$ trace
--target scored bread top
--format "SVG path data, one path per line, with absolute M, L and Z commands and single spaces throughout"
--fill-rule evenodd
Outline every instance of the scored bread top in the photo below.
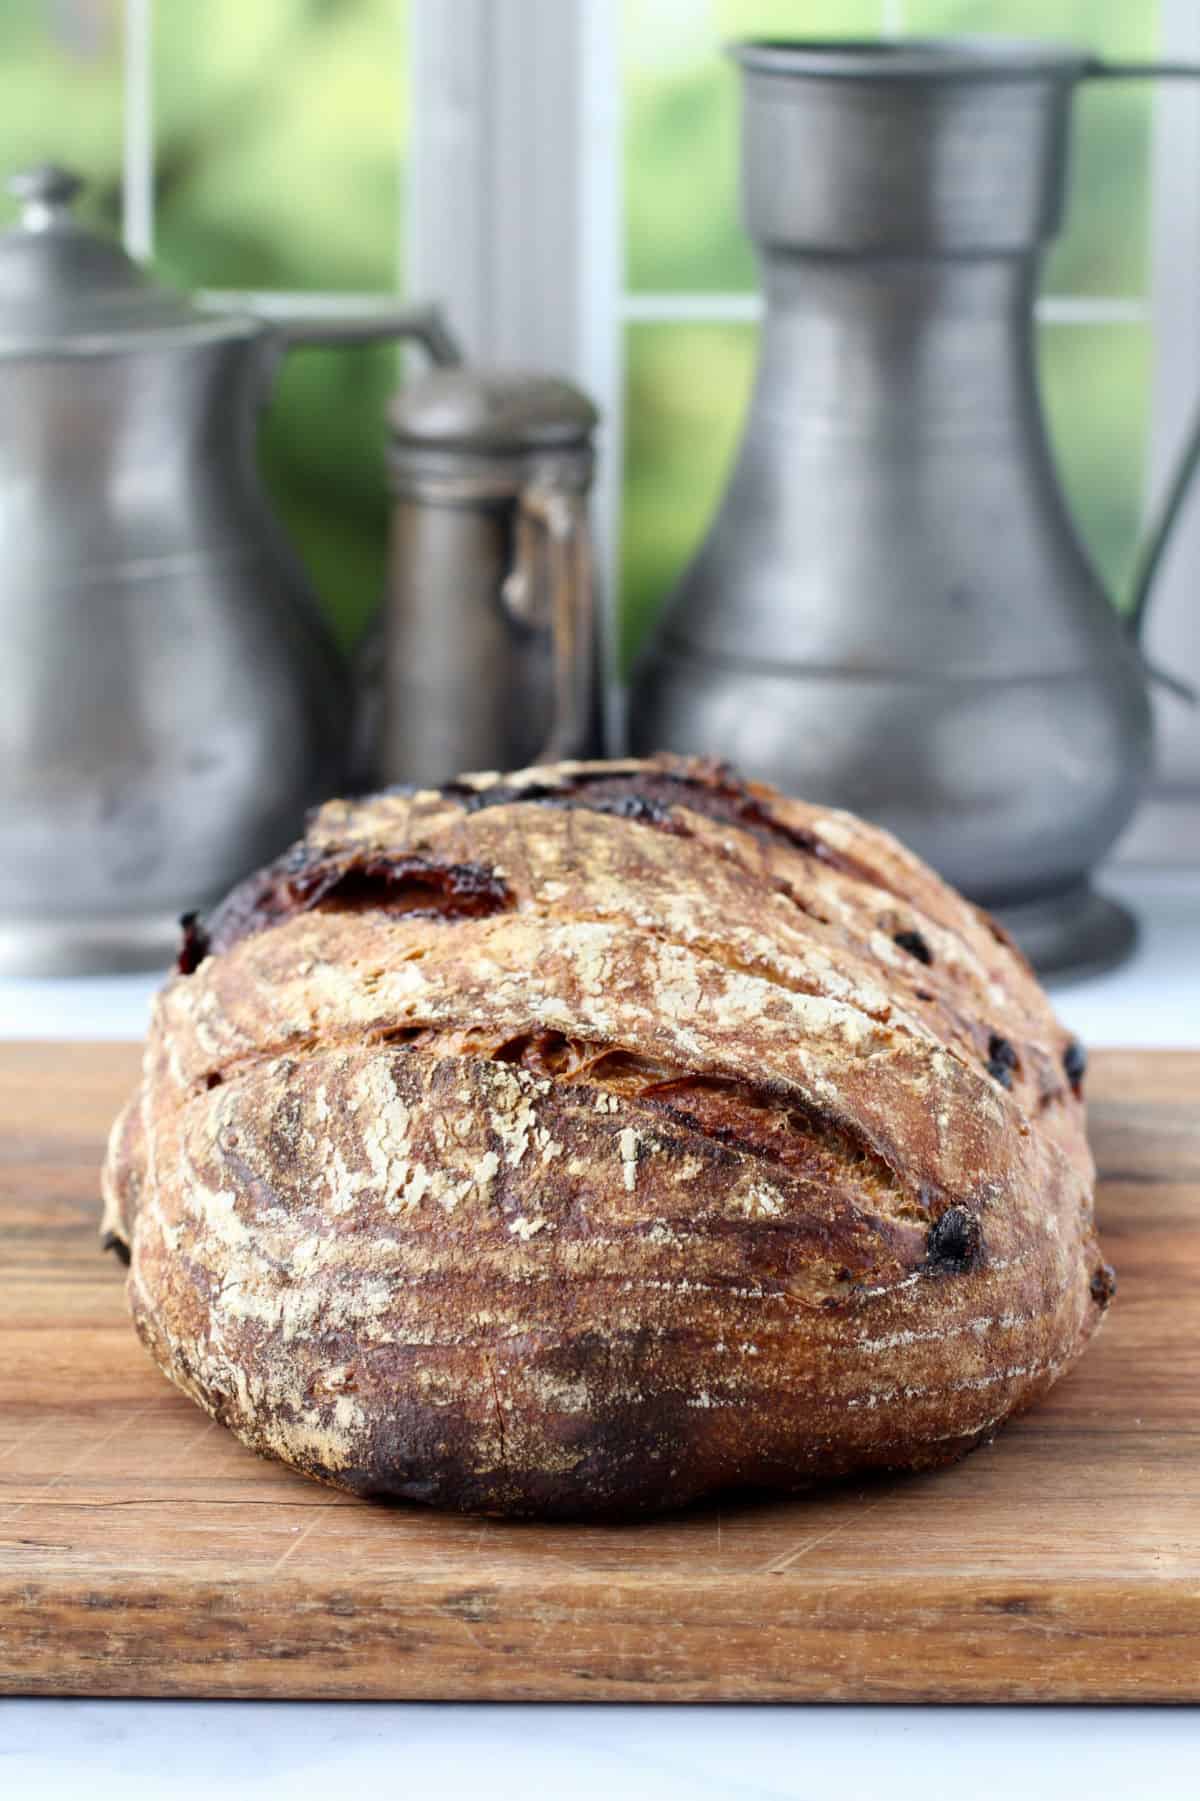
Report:
M 350 1488 L 516 1512 L 625 1510 L 666 1504 L 733 1483 L 789 1483 L 871 1464 L 942 1461 L 1045 1388 L 1090 1334 L 1112 1284 L 1095 1245 L 1081 1091 L 1083 1060 L 1006 934 L 888 836 L 847 814 L 796 803 L 711 764 L 663 757 L 644 762 L 569 764 L 324 806 L 299 846 L 234 892 L 206 924 L 189 928 L 180 972 L 158 999 L 139 1097 L 115 1130 L 106 1179 L 106 1229 L 133 1248 L 131 1295 L 138 1326 L 166 1372 L 251 1443 Z

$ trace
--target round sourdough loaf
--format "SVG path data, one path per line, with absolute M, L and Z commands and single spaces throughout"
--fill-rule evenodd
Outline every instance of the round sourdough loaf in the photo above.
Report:
M 157 1000 L 140 1089 L 114 1128 L 104 1177 L 106 1241 L 130 1256 L 129 1297 L 138 1332 L 165 1374 L 254 1449 L 353 1492 L 526 1517 L 635 1514 L 734 1488 L 792 1489 L 867 1468 L 921 1468 L 954 1460 L 1043 1393 L 1084 1347 L 1114 1288 L 1096 1241 L 1081 1091 L 1085 1063 L 1006 934 L 888 836 L 847 814 L 804 805 L 710 764 L 665 758 L 468 776 L 439 791 L 396 791 L 321 808 L 300 845 L 235 891 L 207 922 L 188 921 L 179 971 Z

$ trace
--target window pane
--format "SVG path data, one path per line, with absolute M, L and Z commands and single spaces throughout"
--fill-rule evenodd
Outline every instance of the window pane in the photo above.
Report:
M 406 5 L 398 0 L 205 0 L 205 6 L 157 6 L 154 50 L 157 168 L 156 258 L 163 273 L 189 287 L 344 291 L 393 289 L 398 282 L 404 148 L 407 142 Z M 396 358 L 390 350 L 296 352 L 286 361 L 264 426 L 262 450 L 271 494 L 344 641 L 356 638 L 383 593 L 388 508 L 383 467 L 385 402 L 396 381 Z
M 205 0 L 204 6 L 157 6 L 154 45 L 158 209 L 157 254 L 164 267 L 189 286 L 301 289 L 391 289 L 396 282 L 401 202 L 401 149 L 407 138 L 407 90 L 402 63 L 404 7 L 393 0 Z
M 1128 593 L 1140 528 L 1151 359 L 1151 334 L 1143 325 L 1084 326 L 1043 324 L 1038 333 L 1039 377 L 1055 458 L 1077 526 L 1114 601 L 1122 605 Z
M 52 160 L 75 168 L 89 184 L 77 207 L 81 215 L 116 230 L 119 224 L 122 144 L 121 113 L 121 0 L 6 0 L 0 11 L 0 57 L 4 73 L 3 105 L 0 109 L 0 174 L 6 175 L 31 163 Z
M 153 8 L 153 65 L 157 187 L 156 260 L 160 274 L 189 288 L 390 289 L 397 285 L 408 96 L 405 65 L 407 6 L 403 0 L 206 0 L 203 6 L 163 4 Z M 383 472 L 383 408 L 395 380 L 395 357 L 389 352 L 307 353 L 289 359 L 266 423 L 263 452 L 270 488 L 343 638 L 354 637 L 382 592 L 387 510 Z M 0 53 L 4 60 L 4 106 L 0 110 L 0 171 L 48 158 L 76 165 L 90 183 L 79 210 L 115 230 L 119 227 L 122 144 L 122 0 L 6 0 L 0 11 Z
M 623 513 L 623 581 L 622 658 L 626 665 L 696 546 L 719 500 L 746 408 L 758 334 L 753 326 L 651 326 L 633 327 L 627 334 L 626 444 Z
M 759 35 L 855 36 L 879 31 L 882 0 L 623 0 L 623 61 L 625 88 L 625 183 L 627 282 L 632 291 L 733 290 L 755 286 L 754 264 L 737 219 L 738 85 L 735 71 L 720 50 L 729 38 Z
M 396 355 L 387 348 L 294 351 L 284 362 L 263 427 L 260 453 L 273 506 L 300 554 L 340 640 L 348 647 L 359 638 L 380 604 L 385 588 L 389 503 L 385 472 L 386 404 L 398 381 Z
M 1045 292 L 1098 296 L 1136 295 L 1146 287 L 1150 127 L 1153 86 L 1146 81 L 1082 83 L 1076 97 L 1065 227 L 1045 267 L 1042 285 Z M 1049 0 L 905 0 L 904 23 L 913 33 L 1003 33 L 1020 37 L 1041 37 L 1079 44 L 1115 60 L 1148 59 L 1157 52 L 1160 8 L 1156 0 Z

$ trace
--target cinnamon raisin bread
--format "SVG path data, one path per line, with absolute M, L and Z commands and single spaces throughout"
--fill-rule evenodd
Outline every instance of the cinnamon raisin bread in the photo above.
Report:
M 325 805 L 300 844 L 186 929 L 179 970 L 158 999 L 139 1090 L 114 1128 L 104 1177 L 106 1241 L 129 1256 L 128 1294 L 137 1330 L 164 1373 L 252 1448 L 350 1491 L 513 1516 L 621 1515 L 663 1509 L 730 1488 L 794 1489 L 854 1471 L 947 1464 L 1043 1393 L 1084 1348 L 1114 1287 L 1093 1233 L 1093 1170 L 1084 1135 L 1083 1060 L 1008 937 L 888 836 L 847 814 L 800 804 L 716 765 L 668 759 L 565 765 Z

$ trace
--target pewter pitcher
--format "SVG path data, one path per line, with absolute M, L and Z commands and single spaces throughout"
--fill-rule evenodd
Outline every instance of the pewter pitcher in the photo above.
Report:
M 351 710 L 350 684 L 304 572 L 271 515 L 255 459 L 257 421 L 282 354 L 294 345 L 416 336 L 436 360 L 451 360 L 455 349 L 431 309 L 280 321 L 248 311 L 218 313 L 150 281 L 115 244 L 81 227 L 69 210 L 79 179 L 51 167 L 28 171 L 12 184 L 24 208 L 18 225 L 0 239 L 0 969 L 66 972 L 161 963 L 175 945 L 179 912 L 205 905 L 299 832 L 306 807 L 342 784 Z
M 1071 100 L 1081 79 L 1197 70 L 1107 66 L 1078 50 L 1047 44 L 960 40 L 871 45 L 742 43 L 733 50 L 744 77 L 743 214 L 759 254 L 766 308 L 756 385 L 735 469 L 706 541 L 671 599 L 632 686 L 631 746 L 716 753 L 809 799 L 849 807 L 892 829 L 966 893 L 999 912 L 1043 971 L 1078 973 L 1120 960 L 1133 942 L 1133 921 L 1090 887 L 1089 873 L 1130 819 L 1151 764 L 1151 717 L 1136 636 L 1154 566 L 1197 455 L 1194 439 L 1144 556 L 1130 625 L 1115 612 L 1082 550 L 1053 467 L 1033 368 L 1033 310 L 1040 260 L 1062 219 Z

